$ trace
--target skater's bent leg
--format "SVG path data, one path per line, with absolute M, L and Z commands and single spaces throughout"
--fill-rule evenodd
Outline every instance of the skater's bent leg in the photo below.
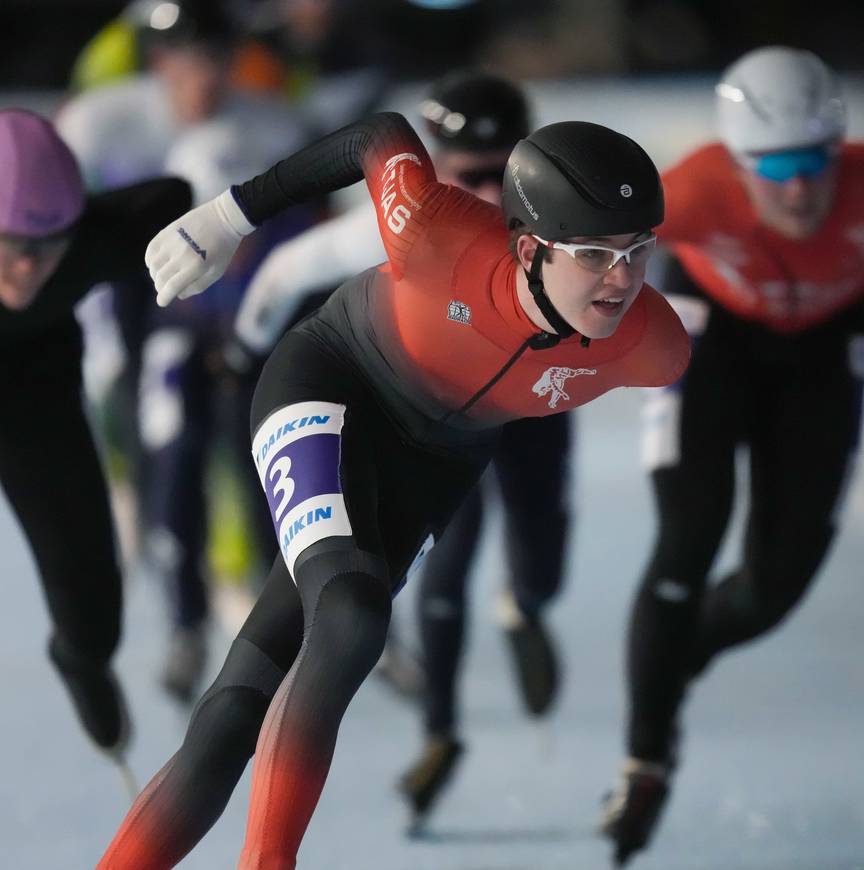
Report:
M 684 692 L 700 624 L 700 607 L 706 578 L 726 526 L 731 508 L 733 485 L 732 458 L 729 454 L 726 462 L 718 461 L 711 487 L 703 490 L 696 479 L 676 469 L 664 469 L 654 473 L 653 478 L 660 516 L 660 528 L 655 548 L 635 600 L 628 635 L 628 669 L 631 703 L 629 754 L 639 759 L 663 762 L 667 759 L 674 720 Z M 700 516 L 700 532 L 692 529 L 691 516 Z
M 302 609 L 297 591 L 280 555 L 273 567 L 259 599 L 230 650 L 220 674 L 194 710 L 183 745 L 155 777 L 137 799 L 99 865 L 99 870 L 154 870 L 173 867 L 199 841 L 219 817 L 253 752 L 269 705 L 299 649 L 303 630 Z
M 654 550 L 637 593 L 630 619 L 627 660 L 630 707 L 628 754 L 642 761 L 668 763 L 676 718 L 692 668 L 693 653 L 700 631 L 701 603 L 707 578 L 730 517 L 734 493 L 735 447 L 746 436 L 752 414 L 751 382 L 735 354 L 728 353 L 724 319 L 706 307 L 696 295 L 707 321 L 694 327 L 692 360 L 684 379 L 673 387 L 651 392 L 643 412 L 643 462 L 652 473 L 659 528 Z M 687 277 L 679 274 L 669 286 L 680 287 L 686 297 L 691 289 Z
M 338 728 L 349 702 L 382 653 L 389 620 L 391 603 L 386 566 L 381 558 L 357 549 L 333 549 L 326 539 L 307 550 L 296 562 L 295 571 L 306 620 L 301 651 L 268 710 L 257 746 L 246 840 L 239 866 L 251 870 L 293 870 L 299 845 L 323 788 L 335 746 Z
M 571 413 L 522 420 L 506 425 L 494 461 L 494 467 L 500 484 L 505 518 L 505 534 L 511 589 L 519 610 L 525 617 L 534 618 L 560 591 L 571 512 L 569 501 L 571 444 L 574 427 Z M 539 455 L 544 459 L 538 464 L 536 460 Z
M 61 381 L 54 385 L 43 406 L 31 402 L 19 412 L 15 405 L 3 404 L 7 411 L 0 436 L 0 483 L 21 523 L 37 563 L 56 638 L 70 657 L 82 659 L 93 665 L 106 665 L 119 642 L 121 623 L 122 589 L 106 486 L 93 438 L 84 414 L 77 382 L 67 386 Z M 58 422 L 63 426 L 63 452 L 58 451 L 55 442 Z
M 850 472 L 859 430 L 861 402 L 860 388 L 845 369 L 845 360 L 832 367 L 829 373 L 789 378 L 791 386 L 771 392 L 772 406 L 754 435 L 751 453 L 751 505 L 742 567 L 711 589 L 705 597 L 702 613 L 702 627 L 694 668 L 703 669 L 716 653 L 765 634 L 780 623 L 804 597 L 834 539 L 841 500 Z
M 128 717 L 122 692 L 110 669 L 110 660 L 118 644 L 121 630 L 122 585 L 105 482 L 93 438 L 82 407 L 77 356 L 68 359 L 62 354 L 62 361 L 27 362 L 11 395 L 0 386 L 5 416 L 0 431 L 0 481 L 28 539 L 36 562 L 53 626 L 48 652 L 86 732 L 96 745 L 110 751 L 122 751 L 129 736 Z M 39 377 L 40 365 L 51 367 L 51 376 Z M 58 449 L 58 431 L 62 431 L 62 449 Z

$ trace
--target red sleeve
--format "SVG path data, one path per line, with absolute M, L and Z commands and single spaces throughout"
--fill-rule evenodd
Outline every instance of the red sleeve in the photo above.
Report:
M 391 127 L 374 138 L 363 158 L 363 172 L 376 210 L 379 228 L 386 252 L 396 277 L 400 277 L 408 254 L 430 220 L 435 210 L 433 203 L 441 198 L 446 188 L 437 181 L 431 160 L 414 130 L 406 123 Z

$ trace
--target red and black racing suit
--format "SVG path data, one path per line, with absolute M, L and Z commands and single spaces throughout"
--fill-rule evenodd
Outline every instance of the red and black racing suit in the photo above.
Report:
M 389 262 L 343 284 L 320 311 L 284 336 L 265 365 L 252 407 L 253 454 L 270 505 L 282 553 L 216 681 L 197 707 L 183 745 L 137 800 L 99 868 L 161 868 L 175 865 L 219 816 L 250 755 L 256 753 L 247 836 L 239 866 L 246 868 L 295 868 L 297 850 L 327 775 L 339 724 L 350 699 L 381 653 L 391 601 L 423 542 L 439 533 L 485 467 L 503 422 L 563 412 L 618 386 L 669 384 L 681 376 L 689 356 L 689 342 L 678 319 L 660 295 L 646 285 L 612 337 L 583 346 L 579 335 L 563 341 L 540 331 L 526 316 L 516 296 L 516 270 L 499 210 L 458 189 L 436 182 L 431 162 L 415 133 L 401 115 L 381 114 L 332 134 L 236 189 L 234 195 L 253 224 L 296 202 L 365 179 L 376 207 Z
M 693 359 L 683 380 L 649 398 L 645 446 L 659 515 L 657 539 L 633 606 L 628 643 L 630 710 L 628 749 L 632 757 L 665 763 L 674 755 L 676 721 L 687 681 L 721 651 L 760 636 L 779 624 L 804 596 L 834 539 L 840 504 L 857 444 L 861 410 L 861 385 L 851 363 L 855 335 L 864 331 L 864 146 L 849 144 L 842 147 L 837 163 L 837 191 L 830 215 L 811 237 L 797 241 L 782 237 L 759 222 L 736 175 L 738 169 L 722 144 L 702 147 L 663 175 L 667 219 L 658 234 L 676 255 L 661 286 L 693 337 Z M 734 498 L 735 452 L 739 444 L 748 447 L 750 469 L 749 510 L 740 566 L 715 585 L 706 582 L 728 524 Z

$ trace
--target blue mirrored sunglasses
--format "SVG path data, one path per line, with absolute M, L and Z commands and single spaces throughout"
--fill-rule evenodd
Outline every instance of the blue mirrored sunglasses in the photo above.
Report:
M 767 153 L 759 155 L 747 155 L 744 162 L 749 169 L 764 178 L 781 184 L 796 177 L 810 178 L 822 174 L 830 164 L 833 154 L 831 147 L 823 145 L 809 148 Z

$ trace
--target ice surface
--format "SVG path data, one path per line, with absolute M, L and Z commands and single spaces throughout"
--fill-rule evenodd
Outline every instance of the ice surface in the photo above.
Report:
M 499 524 L 493 514 L 474 578 L 472 640 L 462 690 L 467 751 L 462 769 L 421 842 L 402 838 L 405 813 L 392 784 L 419 746 L 419 719 L 373 679 L 363 687 L 346 715 L 329 781 L 300 853 L 299 870 L 593 870 L 609 866 L 609 848 L 592 834 L 601 796 L 617 773 L 621 749 L 623 632 L 631 594 L 647 553 L 654 520 L 646 481 L 637 464 L 638 392 L 618 391 L 579 412 L 578 515 L 565 592 L 552 618 L 568 663 L 566 693 L 556 714 L 541 727 L 522 716 L 502 644 L 491 617 L 493 591 L 503 575 Z M 797 615 L 768 639 L 720 660 L 694 693 L 686 719 L 684 764 L 654 848 L 632 862 L 634 870 L 864 870 L 864 606 L 864 487 L 859 479 L 851 492 L 844 528 L 813 592 Z M 4 695 L 0 720 L 0 866 L 16 870 L 79 870 L 93 867 L 126 811 L 118 775 L 85 742 L 43 653 L 48 626 L 32 562 L 5 502 L 0 502 L 3 605 L 0 609 L 0 686 Z M 187 716 L 163 698 L 154 678 L 164 650 L 161 591 L 139 579 L 128 591 L 127 629 L 118 668 L 129 690 L 138 731 L 131 762 L 142 780 L 152 775 L 179 745 Z M 233 869 L 241 847 L 248 790 L 248 771 L 223 818 L 181 866 L 189 870 Z M 409 586 L 398 609 L 408 630 L 412 591 Z M 229 639 L 218 635 L 214 671 Z

